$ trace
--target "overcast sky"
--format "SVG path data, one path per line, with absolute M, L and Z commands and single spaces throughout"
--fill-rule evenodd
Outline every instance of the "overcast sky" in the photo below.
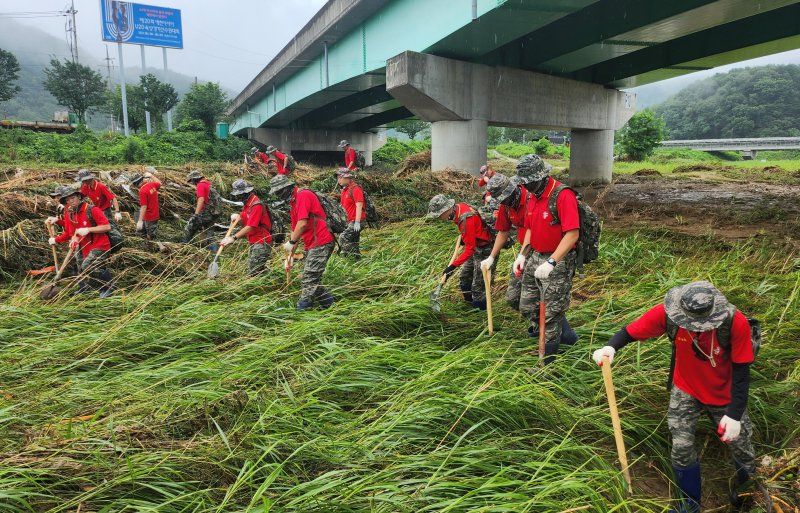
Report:
M 184 50 L 169 50 L 168 58 L 170 69 L 203 79 L 217 81 L 238 93 L 312 17 L 325 4 L 325 0 L 142 0 L 138 3 L 182 9 Z M 97 60 L 104 58 L 107 44 L 112 59 L 117 57 L 116 45 L 101 42 L 100 0 L 74 0 L 77 16 L 79 47 L 83 52 L 88 52 Z M 0 14 L 14 12 L 38 12 L 64 10 L 71 0 L 0 0 Z M 693 75 L 698 78 L 735 67 L 752 66 L 773 63 L 789 63 L 800 64 L 800 50 L 794 51 L 744 62 Z M 17 22 L 35 26 L 65 41 L 63 16 L 35 18 L 15 18 Z M 123 45 L 126 68 L 140 65 L 140 48 L 134 45 Z M 146 48 L 147 65 L 161 68 L 161 48 Z M 673 80 L 677 90 L 687 82 L 685 78 Z M 70 55 L 65 42 L 63 56 Z M 671 87 L 669 81 L 662 86 Z
M 141 0 L 137 3 L 181 9 L 184 50 L 168 50 L 168 61 L 170 69 L 220 83 L 239 92 L 274 57 L 299 30 L 325 4 L 325 0 Z M 80 51 L 87 51 L 97 60 L 104 58 L 107 44 L 112 58 L 117 58 L 116 44 L 101 41 L 100 0 L 74 0 Z M 0 0 L 0 13 L 21 12 L 42 12 L 62 10 L 70 4 L 70 0 Z M 35 18 L 14 18 L 17 22 L 37 27 L 65 41 L 63 56 L 69 56 L 69 50 L 66 43 L 63 17 L 39 17 Z M 123 45 L 126 68 L 140 65 L 140 50 L 138 45 Z M 146 48 L 147 66 L 162 67 L 162 53 L 161 48 Z

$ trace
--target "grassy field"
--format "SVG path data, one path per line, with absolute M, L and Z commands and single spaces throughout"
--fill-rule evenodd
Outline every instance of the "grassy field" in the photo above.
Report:
M 160 274 L 105 301 L 66 296 L 45 305 L 37 298 L 42 282 L 13 282 L 0 292 L 0 500 L 3 512 L 243 512 L 308 511 L 659 512 L 668 506 L 669 473 L 666 378 L 670 348 L 664 339 L 633 345 L 618 353 L 614 370 L 623 428 L 634 473 L 634 494 L 628 498 L 619 471 L 601 373 L 589 357 L 613 332 L 661 300 L 669 287 L 695 279 L 711 279 L 736 305 L 765 324 L 765 342 L 754 369 L 750 405 L 758 456 L 771 458 L 762 471 L 775 497 L 797 505 L 798 428 L 800 255 L 766 240 L 731 242 L 711 237 L 686 237 L 662 230 L 604 232 L 601 260 L 587 268 L 587 277 L 576 278 L 571 319 L 582 339 L 547 369 L 539 369 L 533 341 L 525 337 L 525 323 L 501 302 L 505 276 L 500 276 L 495 290 L 497 334 L 488 337 L 484 315 L 464 307 L 451 282 L 445 290 L 442 314 L 433 314 L 427 298 L 451 251 L 454 227 L 411 220 L 363 234 L 366 257 L 358 266 L 333 256 L 324 280 L 340 299 L 330 311 L 294 312 L 299 280 L 287 288 L 277 259 L 269 276 L 244 280 L 244 246 L 225 259 L 220 280 L 204 280 L 205 264 L 185 276 L 168 271 L 186 264 L 182 252 L 171 255 Z M 720 505 L 731 472 L 726 451 L 707 422 L 698 431 L 708 505 Z M 510 265 L 506 252 L 499 268 Z

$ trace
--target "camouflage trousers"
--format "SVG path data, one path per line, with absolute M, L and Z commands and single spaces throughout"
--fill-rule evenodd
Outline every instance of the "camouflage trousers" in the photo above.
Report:
M 259 244 L 250 244 L 248 258 L 248 276 L 252 277 L 263 273 L 266 269 L 266 264 L 271 254 L 272 249 L 269 244 L 261 243 Z
M 673 385 L 671 392 L 667 419 L 672 438 L 671 459 L 673 467 L 687 467 L 693 464 L 699 459 L 695 447 L 695 429 L 700 414 L 704 411 L 712 421 L 715 428 L 726 413 L 727 406 L 711 406 L 703 404 L 692 396 Z M 741 431 L 739 437 L 729 444 L 736 469 L 742 467 L 752 474 L 755 469 L 755 454 L 751 442 L 753 427 L 746 410 L 741 419 Z
M 318 299 L 326 294 L 327 290 L 321 285 L 322 276 L 326 268 L 327 263 L 333 251 L 333 242 L 324 245 L 315 247 L 305 252 L 301 281 L 301 293 L 300 302 L 312 303 L 314 299 Z
M 512 261 L 506 295 L 506 299 L 508 303 L 513 309 L 518 310 L 520 309 L 520 298 L 522 281 L 522 277 L 517 277 L 513 270 L 513 263 Z
M 142 236 L 149 241 L 155 241 L 157 237 L 158 220 L 154 220 L 152 221 L 143 221 L 143 230 L 136 232 Z
M 200 237 L 201 246 L 211 242 L 213 235 L 211 229 L 216 220 L 217 216 L 213 216 L 209 211 L 204 211 L 199 214 L 196 214 L 191 217 L 187 223 L 185 230 L 183 243 L 189 243 L 197 232 L 202 232 Z
M 554 345 L 555 352 L 562 336 L 562 320 L 569 307 L 572 283 L 576 267 L 576 255 L 575 251 L 570 251 L 555 267 L 547 280 L 540 284 L 544 290 L 546 343 Z M 538 328 L 539 314 L 540 291 L 534 274 L 537 267 L 548 259 L 552 254 L 532 252 L 526 260 L 525 266 L 520 282 L 520 300 L 519 309 L 521 314 L 533 322 L 533 326 Z
M 360 240 L 361 232 L 356 232 L 353 228 L 354 222 L 349 222 L 347 228 L 339 235 L 340 254 L 346 257 L 350 257 L 351 256 L 359 259 L 361 255 L 360 252 Z
M 85 276 L 89 287 L 97 289 L 107 287 L 111 284 L 112 276 L 105 266 L 109 256 L 109 252 L 101 249 L 94 249 L 90 251 L 91 252 L 80 260 L 80 267 L 81 273 Z
M 485 286 L 482 271 L 480 267 L 480 262 L 488 257 L 491 253 L 492 245 L 490 244 L 482 247 L 476 247 L 474 252 L 470 259 L 462 264 L 459 280 L 462 292 L 468 302 L 474 302 L 485 301 L 486 297 L 485 292 Z M 496 262 L 492 268 L 492 282 L 494 279 L 494 274 L 496 267 Z

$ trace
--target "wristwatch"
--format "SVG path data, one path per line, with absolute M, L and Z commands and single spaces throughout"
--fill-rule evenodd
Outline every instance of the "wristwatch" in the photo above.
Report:
M 548 263 L 554 267 L 557 265 L 557 261 L 551 257 L 547 259 L 547 263 Z

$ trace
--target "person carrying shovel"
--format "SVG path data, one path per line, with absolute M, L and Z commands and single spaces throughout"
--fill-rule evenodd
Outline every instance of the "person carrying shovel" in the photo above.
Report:
M 139 200 L 140 208 L 136 223 L 136 233 L 145 237 L 147 241 L 158 247 L 157 236 L 157 228 L 160 217 L 159 210 L 159 196 L 158 191 L 163 183 L 153 174 L 156 168 L 150 168 L 143 175 L 135 174 L 131 179 L 132 185 L 139 188 Z
M 232 183 L 231 198 L 235 201 L 241 201 L 245 204 L 240 214 L 231 214 L 231 221 L 240 221 L 243 226 L 239 231 L 222 239 L 219 245 L 224 246 L 232 244 L 239 239 L 247 236 L 249 244 L 248 273 L 250 277 L 256 276 L 266 271 L 266 264 L 271 254 L 272 235 L 271 237 L 272 224 L 267 208 L 253 191 L 253 186 L 241 178 Z
M 461 273 L 461 288 L 464 299 L 475 308 L 486 311 L 487 306 L 483 274 L 479 263 L 489 256 L 492 248 L 492 236 L 478 212 L 466 203 L 458 203 L 442 194 L 438 194 L 430 200 L 426 219 L 452 220 L 459 229 L 464 249 L 443 271 L 444 278 L 451 275 L 457 268 L 465 264 Z M 491 269 L 493 275 L 494 269 L 494 264 Z
M 670 396 L 667 418 L 672 439 L 671 460 L 680 494 L 680 505 L 670 513 L 699 513 L 701 501 L 701 480 L 700 463 L 695 445 L 695 430 L 698 419 L 704 413 L 711 418 L 722 441 L 729 444 L 736 472 L 730 492 L 731 503 L 739 508 L 742 501 L 738 492 L 755 472 L 755 454 L 751 442 L 752 424 L 747 412 L 750 364 L 754 361 L 754 349 L 751 326 L 747 318 L 732 305 L 720 291 L 707 281 L 699 281 L 669 289 L 662 304 L 652 308 L 635 321 L 614 334 L 607 345 L 594 351 L 592 358 L 601 366 L 605 356 L 611 364 L 617 351 L 629 343 L 657 337 L 667 334 L 673 345 L 673 366 L 668 384 Z
M 82 184 L 80 190 L 81 194 L 89 199 L 94 207 L 100 208 L 104 215 L 108 221 L 111 228 L 108 234 L 109 239 L 113 247 L 121 247 L 123 240 L 123 236 L 117 224 L 122 218 L 118 200 L 114 194 L 102 183 L 97 180 L 95 175 L 89 169 L 80 169 L 77 175 L 77 180 Z M 112 206 L 114 211 L 112 217 Z
M 569 307 L 572 283 L 576 269 L 576 255 L 575 246 L 579 238 L 580 224 L 577 199 L 573 191 L 569 189 L 562 190 L 555 199 L 559 222 L 555 223 L 549 210 L 550 196 L 560 183 L 549 176 L 551 168 L 536 154 L 528 154 L 520 159 L 516 167 L 518 180 L 529 193 L 524 224 L 526 229 L 520 252 L 513 263 L 513 272 L 521 277 L 520 292 L 520 313 L 534 322 L 528 333 L 540 337 L 540 327 L 543 323 L 545 331 L 543 354 L 545 364 L 552 363 L 558 351 L 563 331 L 562 319 Z M 542 324 L 540 317 L 541 305 L 544 301 L 545 318 Z
M 286 269 L 290 270 L 293 255 L 297 245 L 302 240 L 305 251 L 303 262 L 301 294 L 296 310 L 301 311 L 311 308 L 316 300 L 322 308 L 329 308 L 334 302 L 333 296 L 321 283 L 323 274 L 334 247 L 334 238 L 327 226 L 325 213 L 319 200 L 314 192 L 308 189 L 300 189 L 285 175 L 276 175 L 270 181 L 270 193 L 290 205 L 291 232 L 289 239 L 282 246 L 287 253 Z
M 195 186 L 196 199 L 196 203 L 193 215 L 189 219 L 186 226 L 183 242 L 188 244 L 197 232 L 202 232 L 202 242 L 211 241 L 211 236 L 210 232 L 212 227 L 217 220 L 221 212 L 221 200 L 218 193 L 200 171 L 194 169 L 188 173 L 186 178 L 188 182 Z M 209 251 L 216 252 L 217 250 L 216 243 L 209 247 Z
M 48 239 L 51 245 L 68 243 L 73 250 L 81 255 L 80 264 L 80 271 L 88 277 L 80 282 L 79 293 L 87 292 L 93 289 L 99 289 L 99 294 L 101 298 L 109 297 L 113 292 L 112 276 L 105 266 L 111 247 L 108 234 L 111 229 L 110 223 L 103 212 L 99 207 L 89 205 L 84 200 L 84 196 L 79 190 L 66 186 L 62 190 L 61 203 L 66 205 L 65 222 L 65 228 L 63 233 L 56 237 Z

